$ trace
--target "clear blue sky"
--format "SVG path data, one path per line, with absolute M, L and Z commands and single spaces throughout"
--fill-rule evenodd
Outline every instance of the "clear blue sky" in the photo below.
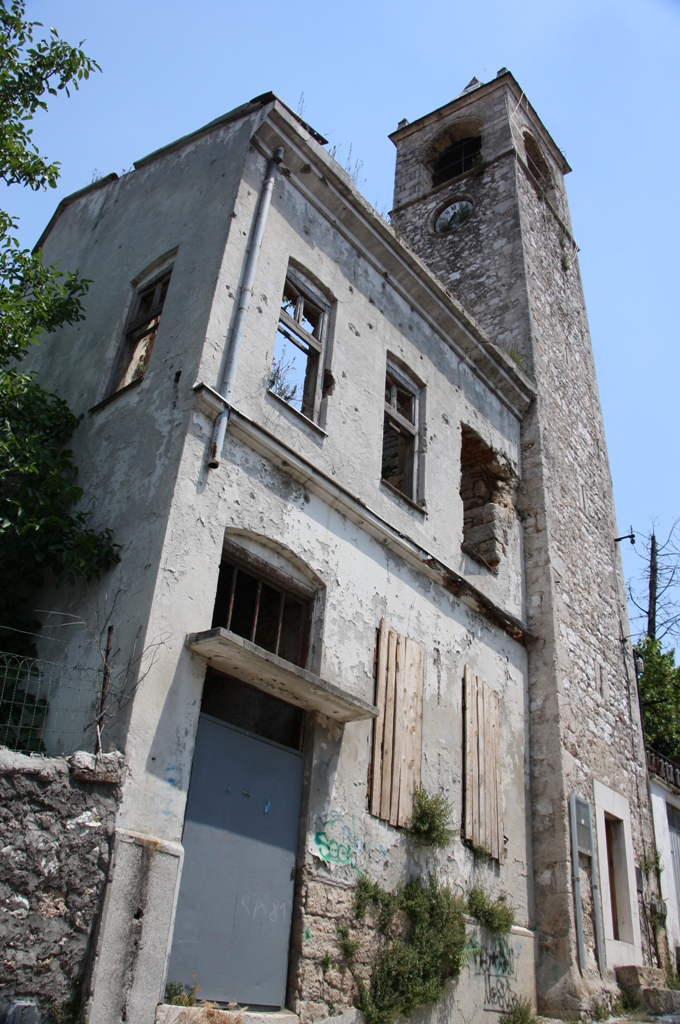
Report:
M 36 0 L 28 4 L 29 17 L 54 25 L 69 42 L 86 39 L 85 49 L 104 69 L 70 100 L 60 97 L 35 122 L 35 136 L 43 152 L 63 163 L 60 187 L 43 196 L 12 189 L 2 199 L 5 208 L 21 217 L 21 240 L 33 245 L 61 197 L 89 183 L 95 170 L 102 174 L 130 167 L 134 160 L 270 88 L 296 109 L 304 93 L 304 117 L 346 155 L 363 160 L 364 194 L 380 210 L 390 209 L 395 151 L 386 136 L 404 116 L 412 120 L 452 99 L 474 75 L 485 82 L 506 65 L 514 74 L 573 168 L 567 183 L 593 339 L 620 528 L 647 531 L 654 516 L 664 528 L 680 515 L 680 473 L 678 463 L 679 381 L 677 240 L 680 236 L 680 205 L 677 182 L 680 159 L 680 0 L 419 0 L 387 0 L 220 2 L 62 0 L 59 4 Z M 626 544 L 627 571 L 636 570 Z

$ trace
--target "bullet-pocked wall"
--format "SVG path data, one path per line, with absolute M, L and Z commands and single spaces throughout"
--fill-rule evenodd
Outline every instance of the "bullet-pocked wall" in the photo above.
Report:
M 105 178 L 62 203 L 41 241 L 46 263 L 58 262 L 63 270 L 76 270 L 91 281 L 84 303 L 85 320 L 46 337 L 24 362 L 83 419 L 70 440 L 84 493 L 81 505 L 94 529 L 111 528 L 122 561 L 102 581 L 46 590 L 37 604 L 51 614 L 41 613 L 40 656 L 55 664 L 101 670 L 101 660 L 94 641 L 113 623 L 112 687 L 131 694 L 165 636 L 148 634 L 149 607 L 159 580 L 159 560 L 187 422 L 192 412 L 191 388 L 196 379 L 224 248 L 234 222 L 231 215 L 255 114 L 222 125 L 183 144 L 146 159 L 121 177 Z M 139 282 L 153 278 L 159 267 L 171 268 L 171 278 L 146 373 L 118 393 L 113 375 Z M 99 694 L 97 689 L 78 695 L 78 708 L 54 708 L 57 714 L 77 715 L 83 732 L 71 749 L 91 743 L 93 713 Z M 130 700 L 123 700 L 119 712 L 107 719 L 103 737 L 105 749 L 125 746 Z M 48 723 L 56 741 L 61 733 L 56 723 Z
M 322 586 L 323 618 L 307 667 L 347 693 L 373 703 L 377 630 L 381 619 L 425 648 L 422 784 L 452 799 L 454 827 L 461 827 L 463 743 L 462 723 L 463 671 L 466 662 L 497 693 L 501 704 L 502 795 L 507 851 L 504 867 L 475 865 L 473 854 L 458 840 L 440 857 L 419 853 L 400 831 L 371 816 L 366 809 L 373 726 L 369 721 L 338 726 L 321 715 L 309 716 L 290 999 L 306 1019 L 319 1018 L 351 997 L 340 985 L 324 989 L 318 979 L 324 951 L 319 933 L 334 934 L 333 914 L 304 909 L 310 884 L 351 887 L 362 870 L 392 887 L 412 873 L 437 866 L 443 879 L 462 893 L 477 879 L 497 895 L 507 891 L 523 928 L 531 924 L 530 852 L 527 844 L 526 753 L 526 651 L 523 644 L 461 601 L 374 536 L 377 516 L 387 529 L 457 566 L 461 559 L 460 423 L 469 423 L 518 469 L 518 418 L 421 319 L 375 265 L 375 256 L 354 244 L 302 195 L 297 181 L 283 174 L 277 184 L 265 233 L 234 393 L 235 408 L 219 469 L 208 472 L 205 461 L 214 425 L 200 409 L 191 416 L 161 558 L 159 586 L 150 612 L 149 633 L 172 636 L 137 695 L 131 718 L 127 755 L 137 781 L 121 812 L 121 825 L 175 841 L 180 838 L 206 663 L 182 646 L 185 634 L 210 628 L 224 536 Z M 290 262 L 313 278 L 332 303 L 329 367 L 337 384 L 325 403 L 323 428 L 269 394 L 268 381 L 284 284 Z M 426 395 L 425 509 L 381 489 L 380 474 L 386 360 L 390 352 L 415 371 Z M 198 379 L 218 382 L 223 360 L 223 325 L 229 323 L 267 157 L 252 147 L 234 208 L 234 228 L 225 251 Z M 490 584 L 510 614 L 523 614 L 518 523 L 500 576 L 487 572 Z M 352 866 L 331 862 L 321 837 L 334 830 L 350 839 Z M 347 514 L 319 495 L 318 480 L 331 479 L 353 511 Z M 308 465 L 306 483 L 281 458 L 280 446 Z M 525 967 L 533 961 L 533 936 L 519 937 Z

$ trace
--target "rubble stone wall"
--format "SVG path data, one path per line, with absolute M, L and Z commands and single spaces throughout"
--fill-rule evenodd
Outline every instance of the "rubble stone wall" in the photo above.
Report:
M 108 754 L 105 770 L 96 772 L 93 755 L 75 755 L 70 759 L 29 756 L 0 748 L 0 957 L 0 1018 L 14 1001 L 35 1002 L 41 1020 L 56 1019 L 68 1003 L 79 995 L 80 979 L 87 970 L 109 867 L 118 797 L 117 782 L 120 776 L 120 758 Z

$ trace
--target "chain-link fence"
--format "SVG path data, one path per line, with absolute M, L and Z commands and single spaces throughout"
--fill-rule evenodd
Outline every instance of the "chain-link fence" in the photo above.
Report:
M 97 722 L 101 707 L 103 668 L 97 667 L 67 666 L 0 652 L 0 744 L 20 752 L 43 752 L 54 756 L 68 754 L 78 749 L 94 750 Z

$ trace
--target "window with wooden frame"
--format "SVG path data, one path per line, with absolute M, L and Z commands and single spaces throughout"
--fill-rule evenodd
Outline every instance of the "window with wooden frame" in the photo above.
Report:
M 170 281 L 172 271 L 171 267 L 166 269 L 151 281 L 138 288 L 133 299 L 124 332 L 123 340 L 114 372 L 110 395 L 144 377 L 147 369 L 156 337 Z
M 391 630 L 385 619 L 380 622 L 376 659 L 376 688 L 375 703 L 380 713 L 374 721 L 374 728 L 370 783 L 370 813 L 392 825 L 402 827 L 409 824 L 413 809 L 413 792 L 420 787 L 422 746 L 422 716 L 424 649 L 414 641 Z
M 381 480 L 415 502 L 417 493 L 417 465 L 419 442 L 420 388 L 402 372 L 388 361 L 385 384 Z
M 316 420 L 321 396 L 322 373 L 324 349 L 329 323 L 329 305 L 317 290 L 297 272 L 289 268 L 281 301 L 278 326 L 267 389 L 310 420 Z
M 464 672 L 464 821 L 463 838 L 476 850 L 486 852 L 488 856 L 503 864 L 505 857 L 503 826 L 499 718 L 499 706 L 497 694 L 479 677 L 474 675 L 470 666 L 465 665 Z
M 212 622 L 212 627 L 222 627 L 293 664 L 304 667 L 307 657 L 313 603 L 316 594 L 314 590 L 237 545 L 227 541 L 224 545 Z

